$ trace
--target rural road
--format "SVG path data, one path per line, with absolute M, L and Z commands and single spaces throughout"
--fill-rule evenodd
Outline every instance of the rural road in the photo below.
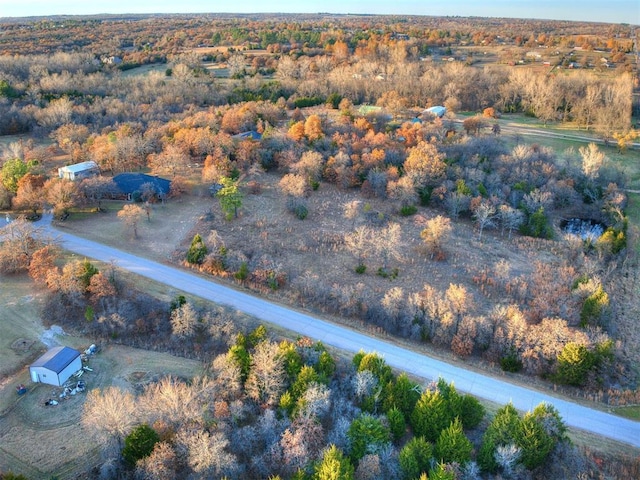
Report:
M 376 352 L 383 356 L 389 365 L 429 381 L 441 377 L 454 384 L 458 390 L 501 404 L 512 402 L 517 409 L 528 412 L 541 402 L 548 402 L 556 407 L 567 425 L 598 434 L 640 448 L 640 423 L 576 404 L 569 401 L 460 368 L 355 331 L 218 284 L 196 275 L 143 258 L 85 239 L 65 233 L 48 226 L 46 220 L 40 222 L 59 243 L 62 247 L 75 254 L 105 262 L 114 261 L 118 267 L 216 303 L 224 304 L 268 322 L 323 342 L 328 345 L 351 352 L 363 351 Z

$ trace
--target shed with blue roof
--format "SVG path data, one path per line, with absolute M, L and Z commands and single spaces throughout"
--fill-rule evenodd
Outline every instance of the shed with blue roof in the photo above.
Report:
M 29 368 L 32 381 L 36 383 L 44 383 L 58 386 L 62 386 L 74 373 L 82 368 L 81 353 L 69 347 L 60 346 L 52 348 L 35 361 Z

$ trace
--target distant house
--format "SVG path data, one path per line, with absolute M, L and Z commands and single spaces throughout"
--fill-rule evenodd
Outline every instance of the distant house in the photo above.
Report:
M 36 383 L 44 383 L 57 386 L 62 386 L 71 376 L 74 373 L 82 368 L 81 353 L 69 347 L 54 347 L 48 351 L 34 362 L 29 368 L 31 380 Z
M 59 177 L 73 181 L 95 176 L 99 174 L 99 168 L 95 161 L 86 161 L 83 162 L 58 168 L 58 173 Z
M 252 130 L 250 131 L 242 132 L 232 136 L 233 139 L 242 140 L 247 140 L 245 139 L 259 141 L 262 139 L 262 134 L 256 131 Z
M 105 64 L 112 65 L 120 65 L 123 61 L 121 57 L 117 56 L 102 56 L 101 58 L 101 62 Z
M 358 114 L 365 116 L 371 114 L 376 114 L 382 112 L 382 107 L 378 106 L 370 105 L 364 104 L 366 105 L 361 105 L 358 109 Z
M 435 116 L 439 118 L 442 118 L 445 114 L 447 109 L 443 106 L 434 106 L 424 110 L 422 113 L 424 115 L 430 115 Z
M 161 198 L 168 196 L 171 185 L 171 181 L 160 177 L 139 173 L 122 173 L 113 177 L 113 181 L 120 193 L 130 199 L 132 198 L 136 192 L 141 193 L 144 184 L 152 184 L 157 196 Z

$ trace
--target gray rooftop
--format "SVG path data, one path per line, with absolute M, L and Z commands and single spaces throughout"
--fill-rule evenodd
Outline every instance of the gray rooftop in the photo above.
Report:
M 32 362 L 31 367 L 43 367 L 54 372 L 59 373 L 63 370 L 81 354 L 77 351 L 69 347 L 63 347 L 61 346 L 52 348 L 40 357 L 33 363 Z

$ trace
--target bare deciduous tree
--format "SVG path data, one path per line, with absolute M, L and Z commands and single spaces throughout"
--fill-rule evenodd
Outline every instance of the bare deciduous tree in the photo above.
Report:
M 308 181 L 302 176 L 298 174 L 287 174 L 280 180 L 279 185 L 283 193 L 295 197 L 304 197 L 308 195 L 310 190 Z
M 352 225 L 355 224 L 355 221 L 360 212 L 361 201 L 357 200 L 346 202 L 343 206 L 344 210 L 343 214 L 345 218 L 352 221 Z
M 47 181 L 44 186 L 44 190 L 46 191 L 46 198 L 53 206 L 57 216 L 66 216 L 69 210 L 78 204 L 79 196 L 79 189 L 77 183 L 64 179 L 55 178 Z
M 404 168 L 407 175 L 412 178 L 416 187 L 432 186 L 443 177 L 447 166 L 444 162 L 444 157 L 432 143 L 421 142 L 417 146 L 410 149 L 409 154 L 404 163 Z
M 38 239 L 40 231 L 23 217 L 19 217 L 7 225 L 4 229 L 4 238 L 2 243 L 0 243 L 0 272 L 5 273 L 15 273 L 27 270 L 32 256 L 34 252 L 43 246 L 43 242 Z
M 190 303 L 185 303 L 171 312 L 171 318 L 172 334 L 180 339 L 184 339 L 192 337 L 196 334 L 196 331 L 200 318 L 199 314 Z
M 82 423 L 87 427 L 103 436 L 106 439 L 114 438 L 120 443 L 124 437 L 136 423 L 137 419 L 137 412 L 134 398 L 132 394 L 124 391 L 116 387 L 108 387 L 102 390 L 97 389 L 92 390 L 88 393 L 84 408 L 82 419 Z
M 132 229 L 134 238 L 138 238 L 138 232 L 137 228 L 141 219 L 147 214 L 144 209 L 138 205 L 134 204 L 127 204 L 118 212 L 117 216 L 122 219 L 126 227 Z
M 424 242 L 428 252 L 431 258 L 443 256 L 443 245 L 447 242 L 450 237 L 452 230 L 450 219 L 439 215 L 426 221 L 425 228 L 421 231 L 420 235 Z
M 490 201 L 482 200 L 476 207 L 473 212 L 473 216 L 478 226 L 479 232 L 479 240 L 482 240 L 482 234 L 484 229 L 493 227 L 495 223 L 496 210 L 494 205 Z
M 170 444 L 166 442 L 157 442 L 152 452 L 149 456 L 138 461 L 136 465 L 135 480 L 178 480 L 177 472 L 178 464 L 178 460 L 174 450 Z
M 293 164 L 290 168 L 293 173 L 305 178 L 310 182 L 317 182 L 321 180 L 323 165 L 323 158 L 320 153 L 313 151 L 305 151 L 297 163 Z
M 276 405 L 285 387 L 285 381 L 286 377 L 284 367 L 283 359 L 280 354 L 278 344 L 267 341 L 263 341 L 256 346 L 251 358 L 251 369 L 245 387 L 248 396 L 261 404 L 271 407 Z
M 229 443 L 223 432 L 219 431 L 209 432 L 202 430 L 183 428 L 177 434 L 175 439 L 177 454 L 187 460 L 187 466 L 200 478 L 218 478 L 237 475 L 239 467 L 235 455 L 228 452 Z
M 358 261 L 360 265 L 364 264 L 365 259 L 372 253 L 372 247 L 370 240 L 375 233 L 369 228 L 365 226 L 361 226 L 345 236 L 344 241 L 346 249 L 358 257 Z
M 382 268 L 386 270 L 388 267 L 390 260 L 402 260 L 403 257 L 401 251 L 400 238 L 401 240 L 401 229 L 400 225 L 396 223 L 392 223 L 381 230 L 374 232 L 371 238 L 371 244 L 377 255 L 379 255 L 382 261 Z
M 517 229 L 521 226 L 524 221 L 524 213 L 507 205 L 501 205 L 498 212 L 503 234 L 505 229 L 508 231 L 508 238 L 511 239 L 512 234 L 513 230 Z
M 598 147 L 595 143 L 591 142 L 587 147 L 580 147 L 579 151 L 582 158 L 582 171 L 587 178 L 592 181 L 598 178 L 600 169 L 606 159 L 606 155 L 600 151 Z

